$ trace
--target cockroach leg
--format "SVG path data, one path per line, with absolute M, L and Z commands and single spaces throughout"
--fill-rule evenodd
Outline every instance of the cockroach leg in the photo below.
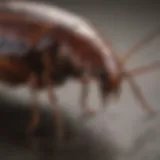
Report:
M 55 118 L 56 126 L 58 141 L 61 143 L 63 141 L 64 137 L 64 127 L 62 118 L 59 107 L 57 102 L 57 98 L 55 94 L 52 90 L 52 87 L 54 86 L 48 86 L 48 96 L 50 101 L 54 107 L 55 108 L 54 113 Z
M 49 100 L 54 107 L 54 112 L 53 110 L 54 116 L 54 120 L 56 127 L 55 126 L 56 130 L 56 137 L 57 135 L 56 139 L 58 139 L 58 145 L 62 145 L 63 144 L 64 134 L 64 128 L 65 126 L 63 125 L 63 121 L 60 111 L 58 104 L 58 100 L 56 95 L 54 91 L 53 90 L 54 85 L 51 83 L 51 79 L 49 77 L 47 78 L 45 74 L 44 77 L 46 77 L 46 88 L 47 86 L 48 96 Z
M 101 91 L 100 93 L 101 103 L 102 101 L 101 105 L 103 109 L 104 108 L 108 105 L 106 105 L 108 101 L 106 100 L 109 100 L 109 96 L 111 95 L 108 95 L 105 89 L 106 88 L 101 87 L 100 90 Z
M 133 79 L 132 75 L 129 73 L 125 73 L 125 78 L 126 76 L 127 80 L 129 83 L 131 87 L 134 94 L 141 103 L 141 107 L 142 105 L 143 109 L 146 109 L 149 113 L 154 114 L 155 114 L 155 110 L 146 102 L 146 100 L 141 92 L 141 90 L 139 86 L 137 84 Z
M 54 119 L 55 117 L 54 121 L 55 121 L 58 143 L 59 146 L 60 144 L 60 147 L 63 143 L 64 131 L 64 127 L 62 118 L 58 104 L 57 96 L 56 95 L 54 91 L 53 92 L 54 86 L 53 77 L 51 78 L 52 69 L 51 71 L 52 67 L 53 68 L 50 56 L 51 55 L 46 53 L 43 57 L 42 59 L 44 63 L 45 69 L 44 67 L 44 71 L 42 75 L 42 78 L 45 86 L 47 87 L 48 95 L 49 100 L 54 107 L 54 109 L 55 109 L 53 113 L 54 113 Z
M 87 102 L 89 94 L 90 79 L 91 78 L 87 75 L 84 75 L 81 79 L 82 88 L 80 89 L 82 89 L 81 92 L 80 100 L 81 108 L 86 111 L 87 116 L 88 115 L 91 115 L 95 113 L 95 111 L 88 106 Z
M 35 74 L 32 74 L 30 77 L 29 81 L 29 85 L 31 89 L 32 99 L 33 102 L 32 103 L 33 106 L 31 108 L 31 122 L 30 122 L 28 127 L 27 129 L 27 133 L 30 135 L 32 135 L 34 131 L 34 130 L 38 124 L 39 122 L 39 118 L 40 120 L 39 115 L 40 115 L 38 106 L 38 102 L 37 93 L 36 94 L 37 90 L 37 78 Z

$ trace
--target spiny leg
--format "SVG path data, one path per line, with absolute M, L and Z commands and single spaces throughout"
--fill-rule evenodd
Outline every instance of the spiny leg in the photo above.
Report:
M 128 74 L 130 73 L 125 73 L 125 78 L 126 76 L 127 80 L 129 83 L 132 89 L 134 94 L 141 103 L 141 107 L 142 105 L 143 109 L 146 109 L 150 114 L 154 114 L 155 112 L 153 108 L 146 102 L 146 100 L 141 92 L 141 89 L 140 88 L 133 79 L 132 75 Z
M 50 100 L 51 104 L 54 108 L 53 115 L 54 113 L 54 120 L 56 127 L 55 126 L 56 130 L 56 137 L 57 135 L 56 139 L 58 140 L 58 145 L 60 145 L 60 147 L 63 143 L 64 137 L 64 127 L 66 126 L 64 126 L 62 117 L 60 111 L 58 104 L 58 100 L 56 95 L 54 91 L 53 92 L 54 87 L 53 83 L 52 83 L 50 78 L 49 78 L 48 74 L 44 74 L 45 84 L 46 84 L 45 86 L 47 87 L 49 102 Z
M 28 81 L 31 90 L 30 90 L 32 95 L 32 99 L 33 103 L 32 101 L 31 114 L 31 122 L 30 122 L 28 127 L 27 129 L 27 133 L 31 135 L 32 135 L 39 122 L 40 116 L 38 104 L 38 99 L 36 91 L 37 93 L 37 78 L 35 74 L 31 74 L 30 78 L 29 79 L 29 83 Z
M 44 71 L 42 75 L 42 78 L 45 86 L 47 87 L 48 95 L 49 100 L 54 107 L 54 109 L 55 109 L 53 113 L 54 113 L 54 118 L 56 119 L 54 119 L 56 127 L 56 132 L 58 141 L 58 145 L 60 145 L 60 147 L 63 143 L 64 131 L 64 127 L 62 118 L 58 104 L 57 96 L 56 95 L 54 90 L 53 92 L 54 86 L 54 82 L 52 80 L 55 78 L 51 77 L 53 70 L 52 71 L 53 67 L 53 66 L 50 52 L 47 53 L 43 55 L 42 59 L 44 66 Z
M 89 107 L 87 102 L 89 94 L 90 84 L 91 80 L 89 76 L 86 74 L 84 74 L 81 79 L 81 86 L 82 84 L 81 88 L 80 103 L 81 107 L 85 112 L 87 115 L 91 115 L 95 113 L 95 111 L 91 108 Z
M 102 78 L 99 80 L 101 80 L 102 80 L 102 81 L 101 81 L 100 82 L 98 85 L 100 93 L 100 97 L 101 103 L 102 108 L 105 108 L 107 102 L 108 96 L 108 88 L 105 87 L 107 86 L 105 86 L 102 79 Z M 103 80 L 104 78 L 103 76 Z

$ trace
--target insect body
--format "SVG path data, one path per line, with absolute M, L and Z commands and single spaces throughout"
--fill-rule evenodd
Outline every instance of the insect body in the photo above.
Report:
M 56 76 L 55 80 L 59 82 L 58 74 L 54 65 L 56 61 L 54 57 L 54 52 L 55 54 L 58 44 L 52 39 L 48 39 L 43 35 L 48 31 L 49 27 L 48 24 L 38 21 L 38 20 L 20 12 L 17 13 L 11 9 L 3 8 L 0 15 L 0 80 L 8 84 L 13 85 L 17 85 L 27 83 L 30 85 L 33 96 L 32 119 L 27 129 L 27 133 L 31 133 L 38 123 L 39 119 L 37 99 L 37 95 L 36 91 L 40 88 L 44 87 L 48 87 L 49 92 L 48 92 L 50 100 L 51 100 L 56 108 L 57 104 L 54 94 L 53 95 L 49 85 L 53 85 L 49 78 Z M 55 112 L 56 120 L 60 119 L 58 108 Z M 52 66 L 48 66 L 48 60 L 53 64 Z M 61 133 L 60 128 L 58 131 L 58 137 Z M 45 47 L 49 49 L 45 51 Z
M 147 104 L 143 97 L 140 93 L 139 87 L 134 83 L 131 77 L 131 73 L 127 72 L 124 68 L 124 62 L 128 59 L 139 49 L 146 44 L 156 36 L 160 31 L 159 29 L 147 37 L 143 40 L 139 42 L 129 50 L 129 52 L 124 55 L 124 59 L 121 57 L 117 57 L 114 52 L 110 45 L 105 42 L 100 34 L 92 24 L 83 18 L 80 17 L 59 8 L 55 7 L 50 7 L 42 4 L 37 7 L 37 3 L 27 3 L 21 2 L 17 3 L 13 2 L 15 3 L 10 3 L 10 8 L 11 8 L 17 11 L 22 10 L 25 12 L 40 18 L 40 20 L 50 22 L 52 27 L 56 26 L 54 30 L 54 34 L 60 43 L 65 43 L 72 48 L 72 53 L 68 55 L 75 67 L 83 69 L 83 74 L 81 74 L 83 84 L 81 105 L 85 107 L 87 106 L 86 101 L 88 91 L 89 79 L 92 77 L 97 79 L 100 84 L 103 102 L 105 106 L 105 100 L 108 94 L 115 93 L 119 93 L 121 82 L 123 78 L 126 78 L 133 85 L 131 85 L 135 92 L 139 99 L 146 108 L 150 111 L 152 111 L 151 107 Z M 52 29 L 50 34 L 53 34 Z
M 56 95 L 52 92 L 52 88 L 60 82 L 60 79 L 63 83 L 68 77 L 76 77 L 81 78 L 82 85 L 81 106 L 87 108 L 87 104 L 86 102 L 88 93 L 90 79 L 95 79 L 99 82 L 103 105 L 105 105 L 106 98 L 111 94 L 119 94 L 122 80 L 125 78 L 129 81 L 137 96 L 141 101 L 144 107 L 149 111 L 153 111 L 151 107 L 146 102 L 132 78 L 132 74 L 124 69 L 124 61 L 131 55 L 147 42 L 155 36 L 149 37 L 131 49 L 131 51 L 124 56 L 126 59 L 121 59 L 116 56 L 110 45 L 105 42 L 93 26 L 88 22 L 86 20 L 64 10 L 58 8 L 32 2 L 9 2 L 3 5 L 0 17 L 0 33 L 2 32 L 5 34 L 0 34 L 2 42 L 5 42 L 5 47 L 0 48 L 0 78 L 6 82 L 17 84 L 27 82 L 30 84 L 33 92 L 34 105 L 33 110 L 33 118 L 29 129 L 33 129 L 36 125 L 38 121 L 36 89 L 41 86 L 46 87 L 48 91 L 50 100 L 54 105 L 56 109 L 55 114 L 58 126 L 59 136 L 61 136 L 62 123 L 57 105 Z M 66 45 L 71 49 L 64 58 L 59 50 L 57 50 L 59 45 Z M 157 69 L 159 66 L 159 62 L 156 67 Z M 136 74 L 135 69 L 133 74 Z M 152 66 L 148 68 L 155 68 Z

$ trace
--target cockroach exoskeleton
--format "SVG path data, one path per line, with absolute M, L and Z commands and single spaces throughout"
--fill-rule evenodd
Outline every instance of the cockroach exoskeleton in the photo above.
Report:
M 121 83 L 124 78 L 129 82 L 137 98 L 142 102 L 142 106 L 151 113 L 155 112 L 147 103 L 142 94 L 140 89 L 134 81 L 132 77 L 134 75 L 147 72 L 150 70 L 155 69 L 160 67 L 160 61 L 149 66 L 142 67 L 128 72 L 124 67 L 125 62 L 139 49 L 155 37 L 160 31 L 160 29 L 138 43 L 120 58 L 116 56 L 110 44 L 106 43 L 93 25 L 85 19 L 74 14 L 54 6 L 49 6 L 35 2 L 7 2 L 1 6 L 0 25 L 0 33 L 1 37 L 0 42 L 0 77 L 2 81 L 7 82 L 14 85 L 27 82 L 30 86 L 33 93 L 33 108 L 32 112 L 33 114 L 31 123 L 29 127 L 30 132 L 35 128 L 39 120 L 37 94 L 35 93 L 39 87 L 46 87 L 48 91 L 48 96 L 55 108 L 54 112 L 56 117 L 57 130 L 57 134 L 61 140 L 63 133 L 63 125 L 57 104 L 57 98 L 54 91 L 51 90 L 57 85 L 64 83 L 66 79 L 70 77 L 75 78 L 80 78 L 82 85 L 82 93 L 80 97 L 80 102 L 82 107 L 88 109 L 89 113 L 93 111 L 87 107 L 87 98 L 89 91 L 89 84 L 92 79 L 96 79 L 99 84 L 103 106 L 106 106 L 106 99 L 111 95 L 119 96 L 121 89 Z M 58 49 L 65 44 L 71 49 L 68 53 L 63 52 L 65 56 Z
M 33 97 L 32 118 L 30 123 L 27 129 L 27 133 L 32 134 L 37 125 L 39 121 L 39 113 L 38 106 L 37 93 L 38 89 L 43 87 L 47 87 L 48 91 L 48 96 L 50 100 L 53 104 L 55 108 L 54 115 L 57 126 L 57 135 L 60 141 L 62 139 L 63 135 L 62 127 L 63 123 L 61 119 L 58 107 L 57 98 L 52 90 L 53 85 L 57 85 L 66 79 L 66 75 L 59 74 L 58 68 L 56 68 L 56 60 L 59 44 L 54 38 L 48 35 L 48 31 L 50 27 L 49 23 L 41 21 L 36 18 L 31 16 L 28 12 L 24 12 L 20 11 L 16 12 L 10 5 L 10 3 L 8 3 L 0 9 L 0 23 L 0 77 L 1 81 L 11 85 L 17 85 L 21 84 L 26 83 L 30 86 Z M 56 84 L 52 83 L 52 78 L 55 79 Z

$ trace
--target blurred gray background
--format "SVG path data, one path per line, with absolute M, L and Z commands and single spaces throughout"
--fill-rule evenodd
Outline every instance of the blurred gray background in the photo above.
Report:
M 44 151 L 44 149 L 40 152 L 34 152 L 28 149 L 24 149 L 23 144 L 18 148 L 15 142 L 12 146 L 9 137 L 0 145 L 0 159 L 6 160 L 17 159 L 49 159 L 58 158 L 62 159 L 66 158 L 93 159 L 104 160 L 109 159 L 144 160 L 142 159 L 153 160 L 159 160 L 160 154 L 160 128 L 160 114 L 158 113 L 160 110 L 159 104 L 160 100 L 160 77 L 159 70 L 148 74 L 136 77 L 135 79 L 141 87 L 142 90 L 147 100 L 157 111 L 157 116 L 151 119 L 147 118 L 147 113 L 142 110 L 140 104 L 133 95 L 131 90 L 126 81 L 123 84 L 123 89 L 119 102 L 108 104 L 104 112 L 100 112 L 96 115 L 97 116 L 85 121 L 78 120 L 81 113 L 78 103 L 79 89 L 79 85 L 77 82 L 69 81 L 64 87 L 56 89 L 60 98 L 61 104 L 61 108 L 68 120 L 74 123 L 69 123 L 76 131 L 76 138 L 73 138 L 73 144 L 67 151 L 64 149 L 63 154 L 58 154 L 54 152 L 54 156 L 49 154 L 53 151 Z M 77 0 L 73 1 L 69 0 L 56 0 L 45 3 L 54 4 L 86 17 L 89 18 L 106 37 L 106 39 L 111 40 L 118 56 L 122 53 L 127 51 L 135 43 L 160 25 L 159 19 L 160 17 L 160 6 L 157 1 L 135 0 L 114 0 L 110 1 L 104 0 L 89 0 L 85 1 Z M 7 100 L 3 99 L 1 107 L 7 105 L 7 109 L 2 109 L 2 117 L 3 130 L 5 122 L 7 122 L 10 134 L 14 127 L 24 116 L 22 116 L 21 112 L 16 114 L 15 106 L 9 104 L 8 96 L 18 96 L 18 102 L 21 98 L 22 102 L 29 99 L 29 94 L 26 88 L 17 88 L 9 89 L 5 86 L 1 86 L 1 95 L 7 95 Z M 129 69 L 153 62 L 155 60 L 160 59 L 160 35 L 158 37 L 141 50 L 126 64 L 126 68 Z M 92 107 L 96 107 L 100 111 L 99 104 L 98 92 L 95 84 L 93 83 L 89 102 Z M 45 92 L 41 92 L 40 97 L 41 101 L 47 105 Z M 17 118 L 18 120 L 13 123 L 13 119 Z M 44 157 L 39 155 L 39 153 L 43 153 Z M 18 139 L 22 139 L 18 135 Z M 17 139 L 12 137 L 11 139 Z

